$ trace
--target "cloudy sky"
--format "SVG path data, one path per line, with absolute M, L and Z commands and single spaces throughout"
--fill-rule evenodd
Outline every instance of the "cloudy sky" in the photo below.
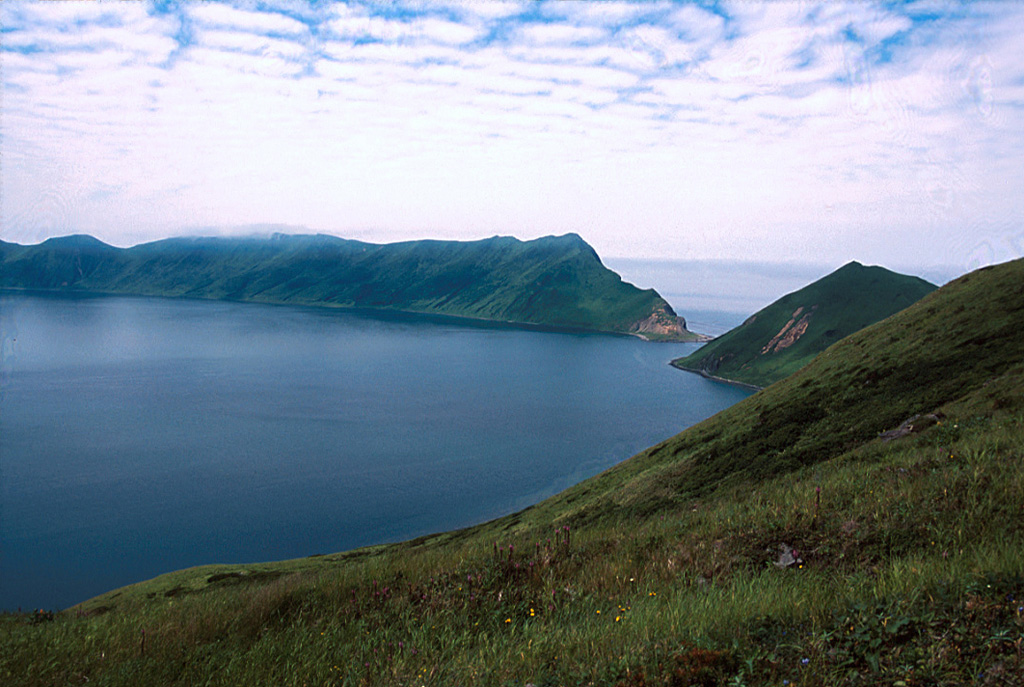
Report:
M 967 268 L 1024 255 L 1024 3 L 665 3 L 569 2 L 337 3 L 99 3 L 3 1 L 0 7 L 2 237 L 25 244 L 80 231 L 120 246 L 182 233 L 244 233 L 284 225 L 287 231 L 318 231 L 380 243 L 422 237 L 466 239 L 509 233 L 524 239 L 575 231 L 605 256 L 883 264 L 890 266 L 950 265 Z

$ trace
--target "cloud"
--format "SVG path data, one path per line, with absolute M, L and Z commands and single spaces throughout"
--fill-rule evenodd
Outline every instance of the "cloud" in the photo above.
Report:
M 422 16 L 410 19 L 400 19 L 366 13 L 347 7 L 336 8 L 334 17 L 326 24 L 337 37 L 350 40 L 371 39 L 388 43 L 415 43 L 424 42 L 454 46 L 472 42 L 481 36 L 481 26 L 452 21 L 434 16 Z
M 139 60 L 151 63 L 164 61 L 177 45 L 170 35 L 173 31 L 173 25 L 167 20 L 146 15 L 139 7 L 134 7 L 121 14 L 98 8 L 88 10 L 72 7 L 83 3 L 49 3 L 59 8 L 42 7 L 43 3 L 30 3 L 16 6 L 24 12 L 13 12 L 12 21 L 5 21 L 4 47 L 6 51 L 21 51 L 35 55 L 42 59 L 46 56 L 64 56 L 75 53 L 111 51 L 124 55 L 126 60 Z
M 182 226 L 277 222 L 380 240 L 421 235 L 466 237 L 506 232 L 524 236 L 579 230 L 604 253 L 709 255 L 728 250 L 779 258 L 826 254 L 884 262 L 887 241 L 935 234 L 912 258 L 951 261 L 947 251 L 970 242 L 953 236 L 957 227 L 968 226 L 1000 256 L 1016 251 L 1007 222 L 1024 211 L 1011 180 L 1024 178 L 1024 65 L 1019 46 L 1024 10 L 1008 2 L 932 7 L 867 3 L 594 3 L 196 4 L 173 6 L 8 2 L 0 5 L 3 26 L 2 191 L 4 236 L 35 236 L 55 227 L 147 237 L 164 236 Z
M 277 77 L 296 76 L 303 70 L 303 66 L 274 52 L 265 52 L 257 56 L 237 52 L 194 46 L 189 48 L 185 60 L 204 69 L 225 70 L 225 77 L 231 74 L 246 75 L 256 74 L 268 77 Z M 181 69 L 189 69 L 183 65 Z M 238 90 L 234 86 L 231 91 Z
M 550 20 L 561 20 L 573 25 L 586 25 L 613 28 L 631 24 L 643 18 L 662 14 L 672 5 L 664 2 L 624 2 L 611 0 L 602 2 L 569 2 L 547 3 L 541 5 L 541 12 Z
M 308 31 L 307 26 L 298 20 L 276 12 L 263 12 L 238 9 L 224 4 L 212 2 L 186 4 L 186 10 L 191 19 L 201 25 L 269 35 L 290 36 L 301 35 Z
M 541 45 L 564 45 L 593 43 L 607 36 L 607 31 L 600 27 L 547 23 L 524 24 L 519 30 L 519 34 L 527 43 Z
M 240 32 L 220 30 L 202 30 L 193 41 L 198 45 L 215 49 L 243 52 L 252 55 L 267 55 L 296 60 L 302 58 L 307 55 L 308 49 L 303 43 L 244 32 Z
M 528 1 L 518 2 L 511 2 L 503 0 L 489 0 L 485 2 L 478 2 L 471 0 L 463 0 L 459 2 L 453 2 L 448 5 L 455 8 L 466 16 L 486 21 L 490 21 L 498 19 L 504 19 L 528 11 L 533 3 Z
M 133 7 L 118 7 L 105 3 L 90 3 L 64 2 L 45 3 L 26 2 L 22 3 L 5 3 L 5 25 L 36 25 L 70 27 L 85 23 L 109 22 L 117 24 L 137 18 L 145 13 L 144 7 L 140 5 Z
M 725 21 L 721 15 L 692 4 L 687 4 L 680 7 L 676 6 L 665 18 L 665 24 L 677 31 L 689 42 L 704 43 L 711 43 L 720 39 L 724 31 Z
M 460 23 L 433 18 L 428 18 L 416 23 L 418 35 L 434 42 L 446 45 L 457 45 L 471 42 L 480 37 L 481 33 L 477 28 Z
M 641 24 L 625 30 L 619 34 L 619 39 L 624 41 L 630 47 L 632 55 L 647 54 L 651 60 L 651 66 L 657 66 L 661 68 L 668 66 L 695 61 L 700 55 L 699 46 L 682 41 L 674 31 L 669 28 L 645 24 Z

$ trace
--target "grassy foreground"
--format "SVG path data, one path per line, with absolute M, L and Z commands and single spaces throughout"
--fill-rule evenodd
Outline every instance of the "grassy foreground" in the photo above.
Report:
M 4 684 L 359 685 L 1016 685 L 1024 683 L 1024 342 L 1024 263 L 1019 261 L 966 276 L 905 311 L 834 346 L 797 374 L 654 448 L 533 508 L 483 525 L 399 544 L 279 563 L 189 569 L 106 594 L 65 612 L 0 617 L 0 679 Z

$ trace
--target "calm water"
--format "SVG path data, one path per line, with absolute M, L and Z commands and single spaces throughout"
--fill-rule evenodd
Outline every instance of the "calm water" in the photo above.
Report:
M 1 294 L 2 376 L 0 387 L 0 608 L 65 607 L 107 590 L 186 566 L 281 559 L 335 551 L 469 525 L 514 511 L 592 475 L 744 398 L 749 392 L 671 369 L 667 361 L 693 350 L 694 345 L 646 343 L 629 337 L 532 331 L 400 315 L 377 315 L 320 309 L 138 298 L 41 296 Z

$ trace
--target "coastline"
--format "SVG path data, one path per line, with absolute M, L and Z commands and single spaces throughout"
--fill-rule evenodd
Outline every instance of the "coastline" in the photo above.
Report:
M 673 361 L 668 364 L 678 370 L 697 374 L 710 380 L 728 384 L 757 391 L 761 391 L 764 387 L 759 386 L 710 374 L 703 370 L 680 366 Z
M 709 341 L 714 337 L 687 339 L 652 339 L 634 331 L 592 328 L 588 327 L 495 319 L 431 311 L 383 307 L 354 306 L 322 301 L 289 301 L 269 299 L 242 299 L 120 291 L 107 291 L 92 289 L 27 287 L 0 285 L 0 292 L 78 297 L 109 297 L 154 298 L 199 301 L 332 309 L 375 315 L 409 315 L 428 318 L 437 318 L 441 321 L 488 327 L 504 327 L 556 333 L 595 334 L 622 336 L 636 336 L 650 343 L 688 343 Z M 705 337 L 706 335 L 689 332 L 695 337 Z
M 693 338 L 652 338 L 640 332 L 635 331 L 631 332 L 626 332 L 628 335 L 637 337 L 647 342 L 656 343 L 706 343 L 712 341 L 715 337 L 686 330 Z

